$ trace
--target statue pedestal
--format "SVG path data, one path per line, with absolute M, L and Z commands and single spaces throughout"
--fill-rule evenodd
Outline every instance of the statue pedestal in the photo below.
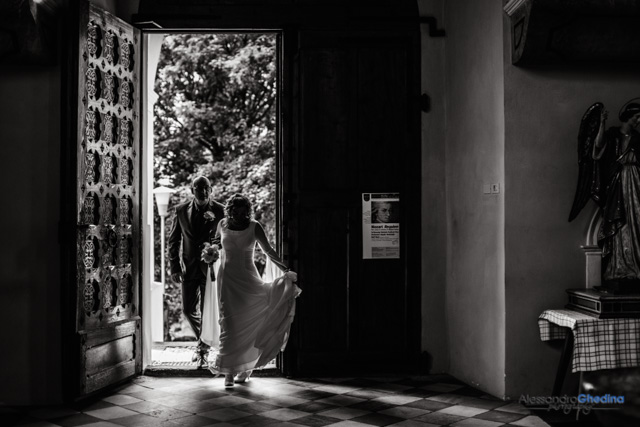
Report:
M 591 289 L 568 289 L 569 302 L 565 307 L 569 309 L 584 313 L 599 318 L 640 318 L 640 295 L 614 295 Z
M 581 247 L 585 255 L 586 266 L 585 287 L 588 289 L 592 289 L 601 285 L 601 275 L 602 253 L 601 249 L 596 245 L 585 245 Z
M 577 289 L 568 289 L 569 302 L 565 307 L 569 309 L 584 313 L 599 318 L 640 318 L 640 285 L 637 292 L 615 292 L 614 288 L 603 289 L 601 269 L 602 261 L 602 252 L 597 243 L 598 232 L 601 224 L 600 210 L 596 210 L 593 215 L 588 228 L 585 245 L 581 246 L 585 256 L 585 288 Z

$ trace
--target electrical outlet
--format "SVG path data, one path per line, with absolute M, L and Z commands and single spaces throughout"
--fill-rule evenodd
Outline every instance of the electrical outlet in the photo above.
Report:
M 498 183 L 495 183 L 491 184 L 491 192 L 492 194 L 496 194 L 500 193 L 500 184 Z

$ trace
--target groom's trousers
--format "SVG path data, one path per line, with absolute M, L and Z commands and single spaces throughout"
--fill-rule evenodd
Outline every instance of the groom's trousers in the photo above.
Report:
M 182 292 L 183 312 L 195 334 L 198 341 L 198 346 L 207 346 L 200 341 L 203 308 L 204 302 L 204 295 L 206 287 L 206 279 L 204 278 L 199 279 L 185 280 L 182 284 Z

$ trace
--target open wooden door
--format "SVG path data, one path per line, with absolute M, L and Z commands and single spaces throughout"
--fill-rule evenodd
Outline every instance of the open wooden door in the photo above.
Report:
M 425 368 L 420 354 L 420 199 L 420 139 L 418 27 L 415 21 L 399 22 L 398 28 L 331 30 L 300 30 L 294 93 L 299 111 L 292 165 L 293 181 L 291 199 L 295 200 L 295 209 L 290 221 L 293 238 L 290 244 L 303 291 L 300 298 L 292 341 L 296 344 L 296 365 L 290 368 L 295 375 L 349 375 L 376 372 L 417 372 Z M 394 259 L 363 259 L 363 193 L 400 193 L 400 256 Z
M 78 16 L 79 28 L 77 63 L 76 186 L 76 252 L 75 261 L 76 291 L 75 352 L 77 381 L 74 390 L 75 397 L 85 396 L 140 373 L 142 368 L 140 303 L 139 288 L 141 269 L 141 198 L 140 95 L 139 84 L 141 60 L 140 31 L 102 10 L 82 0 Z

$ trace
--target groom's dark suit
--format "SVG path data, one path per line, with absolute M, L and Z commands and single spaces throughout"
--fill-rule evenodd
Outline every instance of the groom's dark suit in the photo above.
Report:
M 218 223 L 224 216 L 224 206 L 218 202 L 210 201 L 202 207 L 198 207 L 194 200 L 177 206 L 168 239 L 168 248 L 171 274 L 183 273 L 182 291 L 183 311 L 196 335 L 199 340 L 201 331 L 201 315 L 204 301 L 202 296 L 205 292 L 207 264 L 201 260 L 201 253 L 205 242 L 212 243 Z M 206 212 L 211 212 L 216 219 L 208 219 L 204 216 Z M 180 249 L 182 241 L 182 259 L 180 259 Z

